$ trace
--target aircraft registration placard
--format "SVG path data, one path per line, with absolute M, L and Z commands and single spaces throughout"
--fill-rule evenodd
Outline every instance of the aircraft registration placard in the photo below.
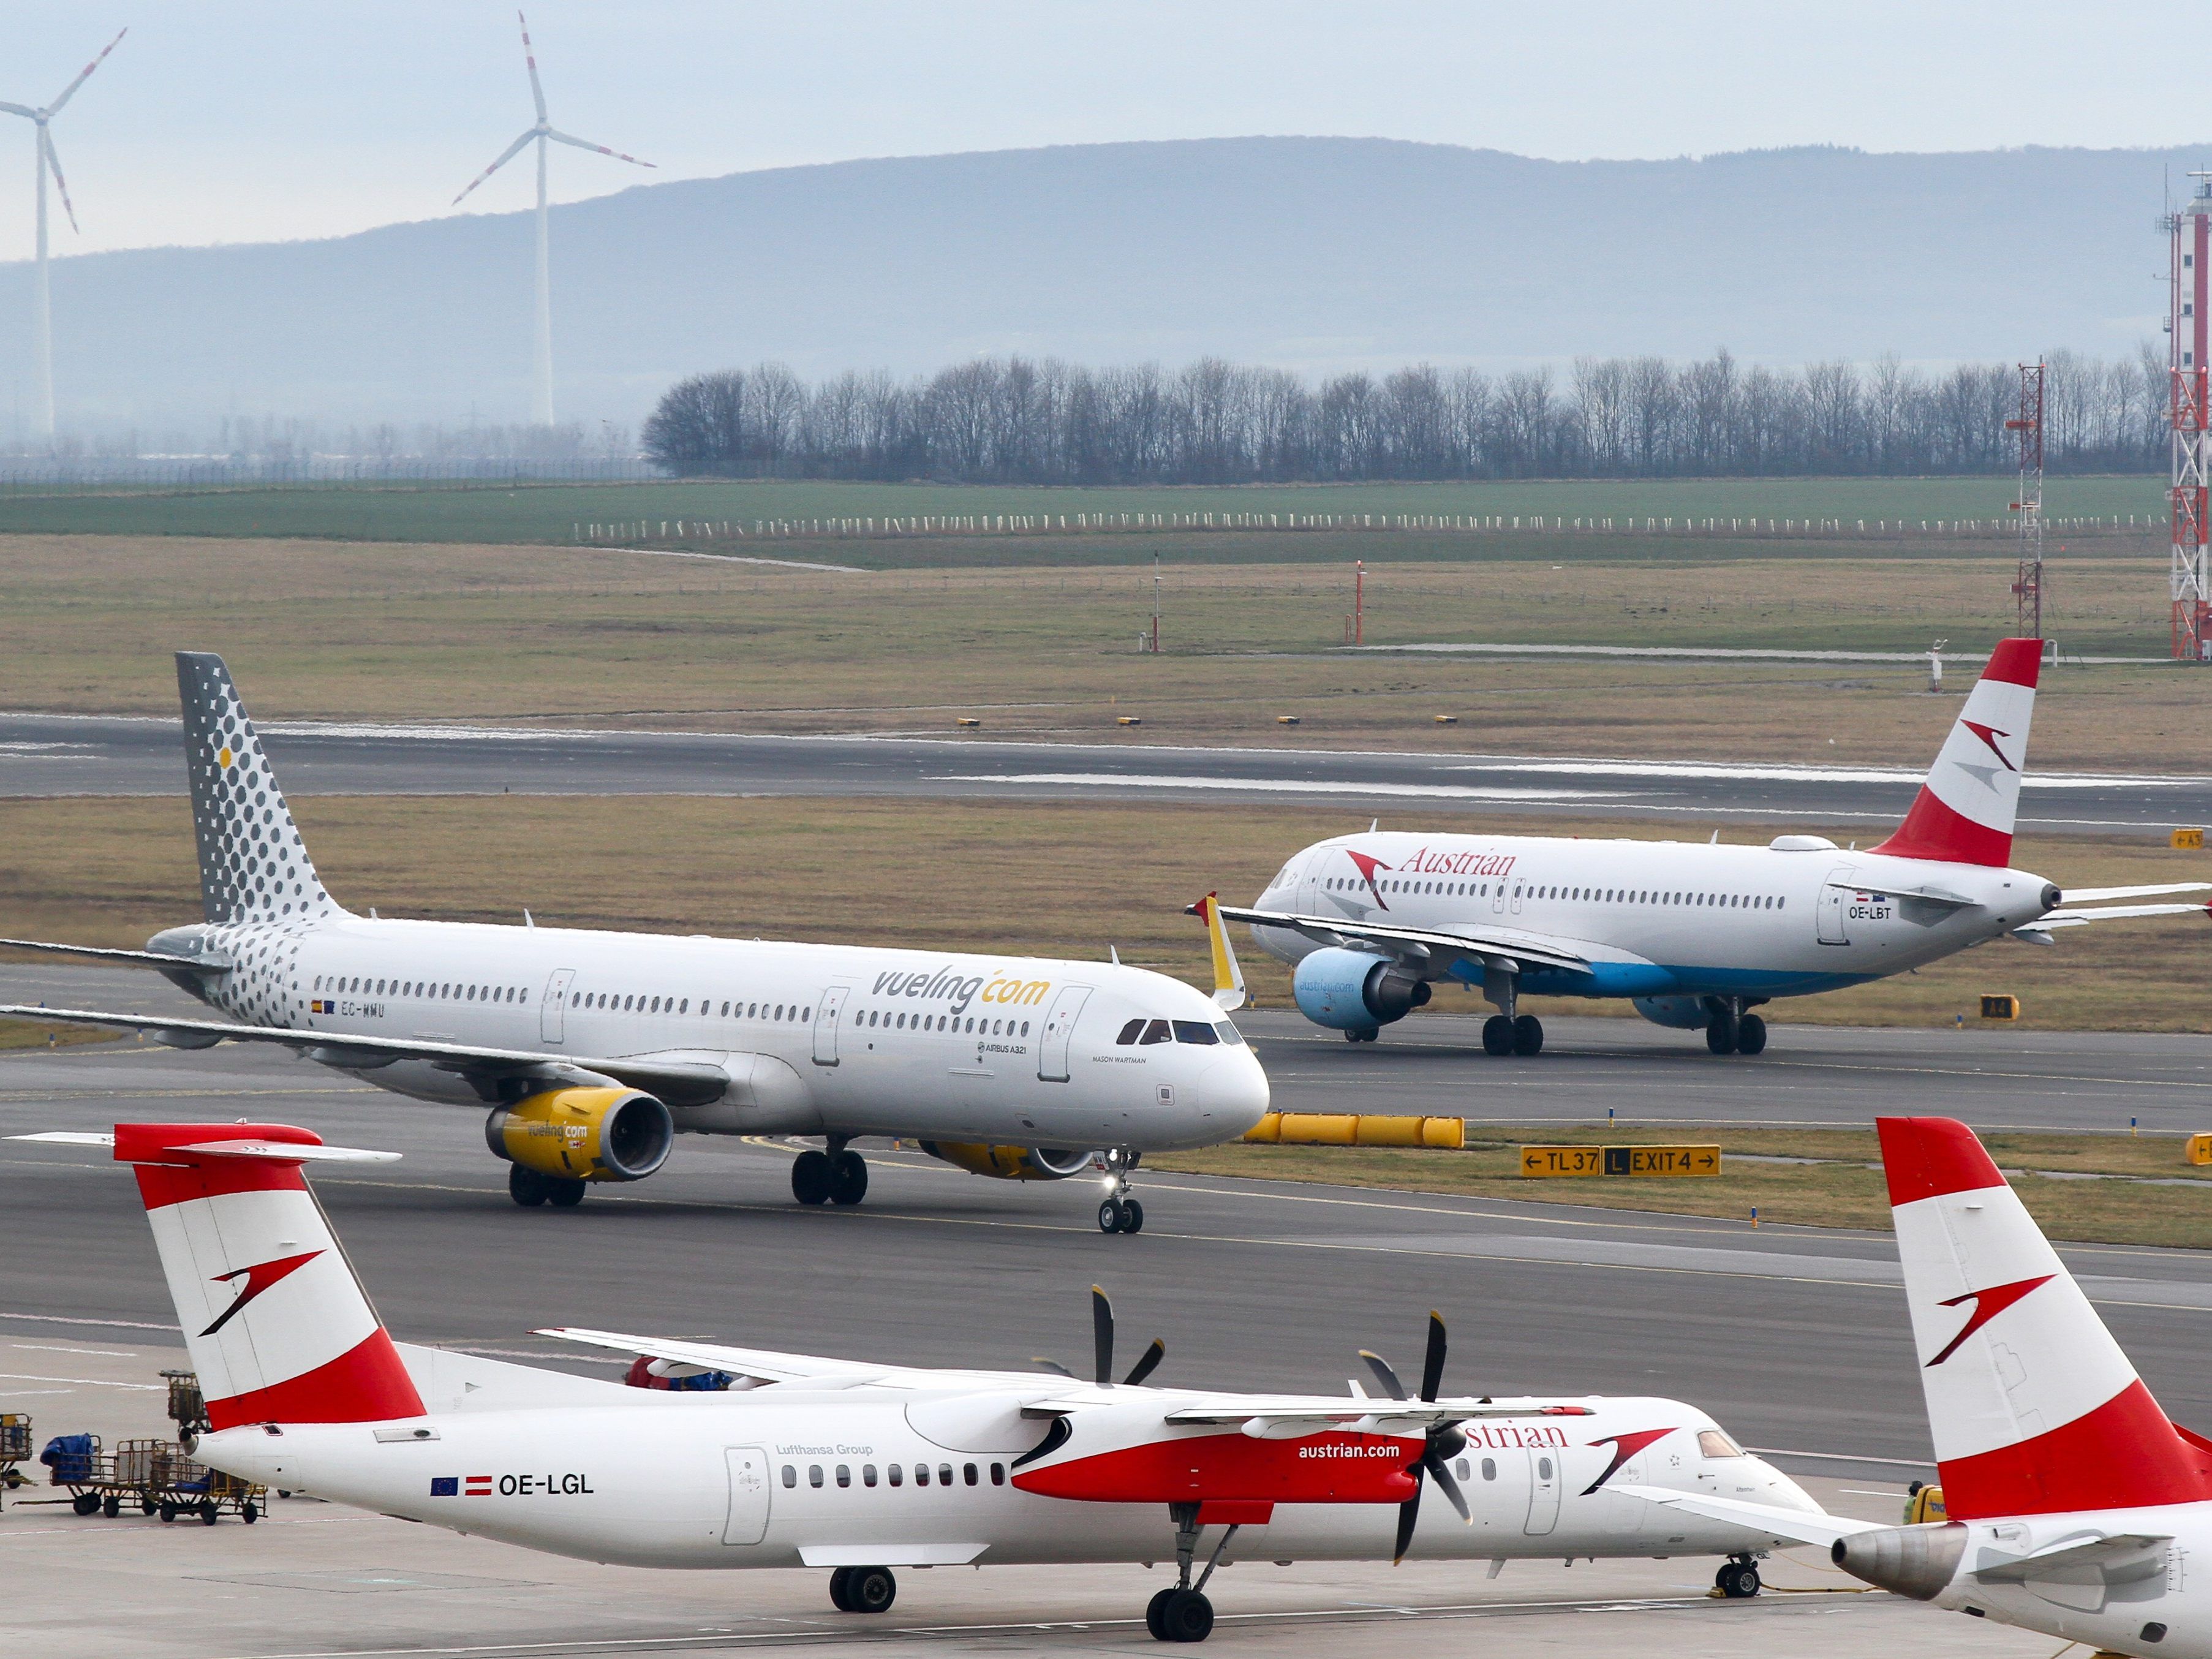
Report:
M 1521 1148 L 1521 1175 L 1525 1178 L 1587 1177 L 1591 1176 L 1673 1177 L 1716 1176 L 1722 1172 L 1722 1148 L 1717 1145 L 1679 1145 L 1644 1146 L 1525 1146 Z

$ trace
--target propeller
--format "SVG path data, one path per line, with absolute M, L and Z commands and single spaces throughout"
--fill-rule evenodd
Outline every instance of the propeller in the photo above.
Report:
M 1462 1520 L 1472 1523 L 1471 1510 L 1448 1464 L 1467 1444 L 1465 1432 L 1455 1424 L 1440 1424 L 1426 1430 L 1423 1454 L 1412 1470 L 1416 1484 L 1414 1494 L 1400 1505 L 1393 1563 L 1401 1561 L 1414 1534 L 1419 1510 L 1424 1477 L 1432 1478 Z M 1439 1313 L 1431 1311 L 1419 1400 L 1431 1404 L 1438 1396 L 1447 1352 L 1446 1328 Z M 1358 1355 L 1389 1398 L 1402 1401 L 1410 1398 L 1395 1370 L 1380 1355 L 1363 1349 Z
M 1094 1342 L 1094 1379 L 1098 1387 L 1113 1387 L 1114 1316 L 1110 1301 L 1101 1286 L 1094 1285 L 1091 1290 Z M 1137 1387 L 1152 1374 L 1163 1359 L 1166 1351 L 1164 1340 L 1154 1339 L 1122 1380 L 1122 1386 Z M 1047 1358 L 1033 1357 L 1031 1363 L 1073 1380 L 1076 1375 L 1065 1365 Z

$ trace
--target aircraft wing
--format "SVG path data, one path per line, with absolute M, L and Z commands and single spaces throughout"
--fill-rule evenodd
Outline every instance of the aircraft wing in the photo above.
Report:
M 1467 928 L 1452 932 L 1351 920 L 1221 906 L 1217 913 L 1224 920 L 1288 929 L 1327 945 L 1364 945 L 1422 966 L 1438 959 L 1447 963 L 1458 957 L 1507 958 L 1525 965 L 1588 972 L 1589 961 L 1566 945 L 1540 935 L 1507 929 Z
M 2212 883 L 2189 882 L 2063 890 L 2063 898 L 2070 904 L 2095 903 L 2118 899 L 2146 898 L 2180 893 L 2212 891 Z
M 0 939 L 0 948 L 81 957 L 126 965 L 141 966 L 158 969 L 179 969 L 212 974 L 229 971 L 233 964 L 228 957 L 213 951 L 204 956 L 190 956 L 15 939 Z
M 2212 906 L 2203 902 L 2182 902 L 2105 906 L 2084 909 L 2063 908 L 2050 912 L 2015 932 L 2031 932 L 2050 928 L 2085 925 L 2096 921 L 2165 915 L 2212 915 Z
M 421 1060 L 459 1073 L 543 1075 L 551 1083 L 580 1071 L 653 1092 L 673 1107 L 709 1103 L 721 1097 L 732 1079 L 721 1066 L 702 1062 L 582 1056 L 484 1047 L 418 1038 L 400 1038 L 247 1025 L 226 1022 L 0 1003 L 0 1015 L 75 1024 L 90 1024 L 154 1032 L 178 1047 L 205 1048 L 224 1040 L 276 1044 L 338 1069 L 370 1070 L 403 1060 Z
M 876 1381 L 884 1371 L 900 1369 L 869 1366 L 840 1359 L 575 1328 L 547 1328 L 532 1334 L 633 1355 L 673 1361 L 706 1370 L 727 1371 L 767 1382 L 818 1382 L 834 1387 Z
M 1817 1510 L 1804 1510 L 1731 1499 L 1673 1489 L 1637 1485 L 1613 1485 L 1607 1489 L 1705 1518 L 1767 1534 L 1782 1542 L 1829 1547 L 1843 1537 L 1863 1532 L 1884 1529 L 1884 1523 L 1835 1516 Z

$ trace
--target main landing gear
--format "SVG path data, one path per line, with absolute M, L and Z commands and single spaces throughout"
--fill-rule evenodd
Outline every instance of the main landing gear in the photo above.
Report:
M 1198 1504 L 1180 1502 L 1169 1506 L 1176 1528 L 1177 1584 L 1158 1592 L 1147 1604 L 1146 1620 L 1148 1632 L 1157 1641 L 1193 1643 L 1204 1641 L 1213 1628 L 1214 1613 L 1203 1589 L 1240 1527 L 1236 1524 L 1228 1525 L 1194 1584 L 1193 1570 L 1199 1534 Z
M 889 1610 L 896 1597 L 896 1577 L 888 1567 L 842 1567 L 833 1571 L 830 1583 L 830 1600 L 839 1612 L 878 1615 Z
M 1541 1051 L 1544 1037 L 1541 1022 L 1533 1015 L 1510 1017 L 1502 1013 L 1490 1017 L 1484 1024 L 1483 1044 L 1486 1054 L 1494 1056 L 1533 1055 Z
M 508 1183 L 510 1197 L 516 1205 L 532 1208 L 550 1203 L 557 1207 L 573 1207 L 580 1203 L 586 1194 L 587 1184 L 584 1180 L 549 1176 L 520 1164 L 510 1164 Z
M 1129 1174 L 1138 1164 L 1139 1154 L 1125 1148 L 1115 1148 L 1106 1153 L 1107 1166 L 1115 1183 L 1110 1195 L 1100 1204 L 1097 1216 L 1099 1230 L 1105 1234 L 1135 1234 L 1142 1230 L 1146 1215 L 1141 1202 L 1128 1194 Z
M 1710 1018 L 1705 1031 L 1709 1051 L 1717 1055 L 1738 1054 L 1753 1057 L 1763 1052 L 1767 1039 L 1766 1024 L 1759 1015 L 1745 1012 L 1742 998 L 1716 999 L 1708 1000 Z
M 1754 1559 L 1747 1553 L 1733 1557 L 1720 1567 L 1716 1575 L 1715 1584 L 1724 1598 L 1730 1599 L 1747 1599 L 1759 1595 L 1762 1587 L 1762 1581 Z
M 829 1202 L 842 1206 L 858 1205 L 866 1194 L 869 1177 L 865 1159 L 848 1149 L 843 1139 L 832 1137 L 827 1152 L 811 1149 L 799 1154 L 793 1164 L 791 1177 L 793 1197 L 803 1205 L 817 1206 Z

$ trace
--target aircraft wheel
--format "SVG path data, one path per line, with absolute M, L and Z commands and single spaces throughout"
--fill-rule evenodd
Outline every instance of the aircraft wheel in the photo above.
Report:
M 1543 1030 L 1540 1019 L 1534 1015 L 1523 1015 L 1512 1021 L 1513 1052 L 1522 1056 L 1532 1056 L 1540 1052 L 1543 1045 Z
M 793 1164 L 791 1178 L 793 1197 L 803 1205 L 818 1206 L 827 1201 L 830 1195 L 832 1173 L 830 1158 L 823 1152 L 811 1149 L 798 1155 Z
M 1167 1602 L 1179 1592 L 1171 1585 L 1156 1593 L 1147 1603 L 1145 1618 L 1147 1632 L 1154 1639 L 1164 1642 L 1171 1639 L 1166 1632 L 1164 1623 L 1164 1613 Z
M 549 1202 L 557 1207 L 574 1207 L 581 1202 L 586 1194 L 587 1183 L 580 1179 L 548 1178 L 550 1189 L 547 1195 Z
M 551 1194 L 550 1179 L 522 1164 L 510 1164 L 508 1184 L 510 1197 L 516 1205 L 527 1207 L 542 1206 Z
M 832 1571 L 829 1586 L 830 1596 L 834 1607 L 840 1612 L 854 1612 L 848 1595 L 848 1583 L 854 1570 L 848 1567 L 841 1567 Z
M 1486 1018 L 1483 1028 L 1482 1041 L 1486 1054 L 1493 1056 L 1503 1056 L 1513 1054 L 1515 1048 L 1515 1022 L 1501 1013 Z
M 867 1191 L 869 1178 L 867 1165 L 860 1154 L 847 1150 L 829 1158 L 828 1197 L 838 1206 L 853 1206 L 860 1202 Z
M 1198 1590 L 1179 1589 L 1172 1592 L 1160 1612 L 1160 1626 L 1167 1641 L 1180 1643 L 1201 1643 L 1210 1635 L 1215 1620 L 1209 1599 Z
M 1766 1024 L 1763 1018 L 1755 1014 L 1745 1014 L 1739 1023 L 1737 1053 L 1746 1056 L 1753 1056 L 1762 1053 L 1766 1044 L 1767 1036 Z
M 1100 1204 L 1097 1214 L 1098 1227 L 1102 1233 L 1113 1234 L 1121 1232 L 1123 1218 L 1121 1201 L 1109 1198 Z
M 1122 1200 L 1122 1223 L 1121 1230 L 1123 1233 L 1132 1235 L 1140 1232 L 1144 1225 L 1145 1213 L 1141 1203 L 1134 1199 Z
M 1755 1565 L 1748 1562 L 1730 1561 L 1721 1567 L 1716 1576 L 1716 1584 L 1726 1599 L 1747 1599 L 1758 1595 L 1762 1587 L 1760 1576 Z
M 895 1576 L 890 1569 L 878 1566 L 848 1569 L 846 1586 L 847 1611 L 866 1614 L 880 1614 L 890 1609 L 897 1593 Z

